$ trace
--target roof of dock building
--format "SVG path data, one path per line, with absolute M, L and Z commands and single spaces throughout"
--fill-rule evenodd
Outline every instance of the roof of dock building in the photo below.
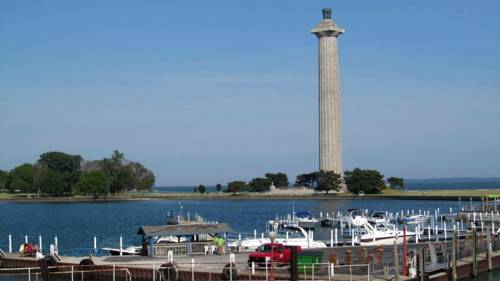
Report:
M 137 234 L 141 235 L 150 236 L 182 236 L 200 234 L 222 233 L 233 232 L 232 228 L 226 223 L 209 224 L 207 223 L 202 223 L 198 224 L 187 224 L 171 225 L 149 226 L 141 226 Z

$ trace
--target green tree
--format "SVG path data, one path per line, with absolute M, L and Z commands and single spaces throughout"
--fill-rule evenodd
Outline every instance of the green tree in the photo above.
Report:
M 52 196 L 63 196 L 68 193 L 65 192 L 66 183 L 63 178 L 62 174 L 50 169 L 45 168 L 43 171 L 39 180 L 40 191 L 45 194 Z
M 80 171 L 81 163 L 83 160 L 80 155 L 72 155 L 61 152 L 48 152 L 41 154 L 37 162 L 42 168 L 47 169 L 54 172 L 58 174 L 58 178 L 57 181 L 61 180 L 63 183 L 63 193 L 69 194 L 73 193 L 73 189 L 80 176 Z M 50 175 L 54 175 L 54 173 L 50 173 Z
M 404 184 L 404 180 L 403 178 L 393 177 L 389 177 L 387 180 L 387 181 L 391 186 L 393 188 L 397 188 L 404 189 L 405 185 Z
M 35 172 L 34 165 L 26 163 L 12 169 L 9 173 L 5 184 L 7 189 L 12 192 L 19 190 L 19 191 L 27 193 L 27 197 L 31 193 L 36 191 L 34 184 L 35 178 Z
M 220 183 L 216 184 L 215 188 L 216 186 L 216 191 L 219 192 L 222 190 L 222 185 Z
M 362 191 L 367 194 L 372 193 L 380 193 L 385 187 L 383 178 L 385 177 L 378 171 L 374 170 L 363 170 L 359 168 L 355 168 L 354 170 L 350 171 L 346 171 L 344 179 L 348 189 L 351 192 L 357 194 Z
M 336 173 L 332 171 L 319 171 L 321 172 L 317 173 L 318 183 L 316 189 L 318 191 L 323 192 L 323 190 L 327 194 L 332 190 L 338 191 L 341 187 L 342 181 L 341 175 Z
M 298 175 L 296 178 L 295 186 L 300 187 L 304 187 L 313 188 L 317 187 L 318 183 L 318 173 L 320 172 L 310 172 L 312 173 L 307 173 Z
M 83 159 L 80 155 L 72 155 L 61 152 L 47 152 L 40 155 L 38 162 L 39 163 L 51 170 L 59 172 L 71 172 L 79 170 L 81 163 Z
M 0 190 L 6 189 L 6 184 L 8 176 L 8 172 L 6 171 L 0 170 Z
M 267 173 L 266 172 L 265 177 L 277 187 L 288 187 L 289 185 L 289 183 L 287 175 L 284 173 L 275 173 L 277 174 L 271 173 Z
M 119 150 L 114 150 L 110 158 L 104 158 L 101 162 L 101 166 L 102 170 L 106 175 L 108 179 L 109 185 L 109 189 L 110 193 L 115 194 L 125 190 L 129 190 L 134 184 L 134 179 L 131 172 L 128 168 L 123 166 L 125 159 L 124 154 L 118 151 Z
M 245 182 L 243 181 L 232 181 L 227 184 L 227 191 L 229 192 L 233 192 L 233 195 L 236 195 L 237 192 L 239 192 L 243 191 L 247 189 L 247 186 Z
M 107 195 L 109 186 L 108 184 L 108 180 L 104 172 L 100 171 L 91 171 L 89 172 L 83 172 L 80 176 L 79 180 L 75 186 L 75 194 L 92 195 L 96 198 L 100 195 Z
M 205 186 L 200 184 L 197 188 L 199 193 L 203 194 L 204 193 L 206 192 L 206 188 Z
M 262 178 L 258 177 L 253 179 L 252 180 L 249 184 L 250 187 L 252 192 L 259 192 L 268 191 L 271 184 L 271 181 L 267 178 Z
M 153 186 L 155 182 L 155 177 L 152 171 L 151 171 L 146 168 L 140 163 L 134 162 L 130 162 L 130 163 L 126 165 L 130 172 L 134 182 L 134 188 L 138 190 L 150 190 Z

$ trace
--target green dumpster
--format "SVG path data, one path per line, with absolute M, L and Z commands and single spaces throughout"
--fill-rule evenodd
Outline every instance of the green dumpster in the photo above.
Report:
M 323 253 L 320 251 L 309 251 L 301 253 L 298 257 L 298 272 L 302 274 L 307 273 L 311 273 L 314 267 L 314 271 L 315 271 L 319 270 L 322 259 Z

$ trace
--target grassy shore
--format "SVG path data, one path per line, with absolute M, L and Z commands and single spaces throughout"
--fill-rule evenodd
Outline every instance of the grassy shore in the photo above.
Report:
M 0 193 L 0 201 L 38 201 L 61 202 L 100 201 L 118 201 L 141 200 L 182 200 L 186 199 L 201 200 L 211 199 L 214 200 L 255 200 L 278 199 L 324 199 L 328 200 L 337 199 L 397 199 L 420 200 L 456 200 L 460 197 L 466 200 L 472 196 L 475 201 L 489 194 L 500 194 L 500 189 L 455 190 L 433 190 L 403 191 L 391 189 L 386 189 L 380 194 L 357 196 L 350 193 L 342 194 L 331 194 L 327 195 L 321 194 L 315 194 L 311 192 L 286 192 L 246 193 L 241 193 L 234 195 L 230 193 L 207 193 L 203 194 L 191 192 L 166 193 L 145 192 L 143 193 L 127 193 L 95 199 L 89 196 L 59 197 L 43 197 L 39 198 L 33 193 L 29 198 L 24 194 Z

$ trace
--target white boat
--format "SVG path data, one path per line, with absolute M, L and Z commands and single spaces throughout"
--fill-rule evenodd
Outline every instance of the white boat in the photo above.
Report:
M 374 211 L 369 215 L 368 219 L 367 219 L 370 224 L 375 225 L 385 225 L 389 223 L 390 222 L 388 218 L 387 213 L 382 211 Z
M 361 226 L 367 223 L 367 219 L 365 216 L 365 212 L 364 210 L 356 209 L 352 209 L 348 210 L 349 214 L 346 218 L 346 224 L 352 228 L 356 227 Z
M 319 222 L 319 220 L 313 217 L 311 213 L 308 211 L 297 212 L 293 211 L 292 213 L 287 215 L 286 218 L 277 218 L 268 221 L 268 225 L 270 230 L 277 231 L 282 228 L 290 227 L 295 226 L 300 227 L 306 229 L 313 229 Z
M 275 240 L 276 243 L 280 243 L 291 246 L 299 246 L 304 249 L 313 248 L 325 248 L 327 247 L 325 243 L 321 241 L 315 241 L 312 236 L 302 228 L 297 226 L 290 226 L 279 229 L 277 232 L 277 236 Z M 271 242 L 270 238 L 250 238 L 252 239 L 233 240 L 228 242 L 228 247 L 234 251 L 253 251 L 262 244 Z
M 113 256 L 128 255 L 139 255 L 140 253 L 141 247 L 139 246 L 130 246 L 124 249 L 114 248 L 102 248 L 102 250 L 107 251 Z
M 413 224 L 420 224 L 431 221 L 430 220 L 430 217 L 425 215 L 417 214 L 418 215 L 413 215 L 399 219 L 400 223 Z
M 394 244 L 395 239 L 397 244 L 403 243 L 404 239 L 404 232 L 397 229 L 395 225 L 391 224 L 382 225 L 378 225 L 374 226 L 369 223 L 364 223 L 363 225 L 359 226 L 353 230 L 354 244 L 364 246 L 390 245 Z M 410 238 L 412 238 L 417 234 L 414 232 L 406 231 L 406 238 L 407 242 Z

